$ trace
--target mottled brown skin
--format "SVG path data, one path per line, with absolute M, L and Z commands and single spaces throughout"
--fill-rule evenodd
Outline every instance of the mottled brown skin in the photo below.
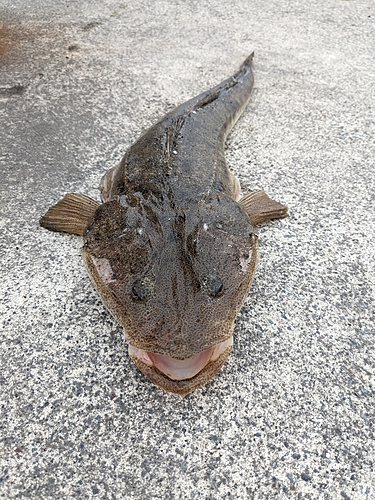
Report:
M 128 150 L 120 164 L 108 172 L 101 182 L 102 202 L 85 221 L 83 256 L 91 279 L 107 307 L 123 327 L 129 344 L 145 351 L 183 360 L 219 344 L 232 336 L 235 318 L 247 294 L 254 275 L 257 255 L 257 240 L 250 218 L 258 214 L 257 222 L 272 218 L 258 213 L 257 204 L 250 199 L 248 205 L 238 204 L 238 185 L 226 166 L 224 155 L 224 143 L 228 133 L 248 102 L 253 85 L 252 54 L 236 74 L 216 87 L 178 107 L 150 129 Z M 194 377 L 184 380 L 172 380 L 164 374 L 134 358 L 139 369 L 158 385 L 171 392 L 186 394 L 207 382 L 221 368 L 230 350 L 229 346 L 217 360 L 209 363 Z M 265 204 L 270 203 L 273 210 L 272 217 L 284 217 L 287 208 L 260 194 Z M 54 224 L 53 214 L 48 212 L 40 223 L 51 230 L 65 230 Z
M 155 227 L 147 216 L 143 203 L 139 206 L 125 209 L 115 200 L 101 205 L 85 231 L 83 253 L 86 264 L 97 288 L 107 306 L 116 318 L 124 327 L 128 341 L 133 345 L 144 350 L 171 356 L 178 359 L 185 359 L 225 340 L 232 335 L 234 319 L 248 291 L 255 267 L 256 241 L 250 222 L 239 206 L 219 192 L 207 198 L 198 201 L 190 208 L 186 207 L 178 213 L 164 210 L 159 214 L 160 228 Z M 103 286 L 103 278 L 92 264 L 92 255 L 99 264 L 102 258 L 109 262 L 112 275 L 108 278 L 108 283 Z M 115 216 L 108 227 L 104 222 L 108 208 Z M 245 273 L 241 267 L 241 261 L 250 263 Z M 209 229 L 203 229 L 205 223 Z M 104 265 L 108 270 L 107 261 Z

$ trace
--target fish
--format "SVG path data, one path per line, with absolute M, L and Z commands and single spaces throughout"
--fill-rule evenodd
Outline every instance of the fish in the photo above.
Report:
M 107 309 L 124 329 L 129 355 L 141 372 L 155 384 L 167 391 L 184 396 L 207 383 L 222 367 L 232 348 L 235 319 L 247 297 L 257 264 L 258 239 L 253 226 L 274 219 L 287 217 L 288 207 L 273 200 L 263 191 L 242 190 L 238 180 L 227 167 L 224 153 L 225 139 L 249 102 L 254 82 L 252 53 L 243 63 L 235 74 L 218 85 L 178 106 L 145 132 L 127 151 L 121 161 L 104 175 L 100 183 L 101 203 L 83 194 L 68 193 L 40 219 L 40 225 L 48 230 L 75 234 L 83 237 L 82 257 L 92 282 Z

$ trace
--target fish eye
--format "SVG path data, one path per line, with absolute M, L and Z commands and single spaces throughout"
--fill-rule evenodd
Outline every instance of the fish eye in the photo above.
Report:
M 218 297 L 219 296 L 223 293 L 223 284 L 220 278 L 216 275 L 205 275 L 201 277 L 200 283 L 202 290 L 203 290 L 209 295 L 214 298 Z
M 150 278 L 146 277 L 142 278 L 136 280 L 133 285 L 132 290 L 132 296 L 133 300 L 137 301 L 141 301 L 143 302 L 148 300 L 152 297 L 154 289 L 154 281 Z

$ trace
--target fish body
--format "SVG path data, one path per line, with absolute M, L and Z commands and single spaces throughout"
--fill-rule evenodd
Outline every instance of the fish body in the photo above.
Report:
M 129 346 L 129 354 L 139 369 L 155 383 L 166 390 L 183 395 L 206 383 L 223 365 L 232 347 L 234 321 L 247 295 L 254 275 L 257 258 L 257 239 L 252 225 L 273 218 L 286 217 L 287 207 L 270 199 L 263 191 L 251 192 L 240 199 L 239 181 L 230 173 L 225 161 L 224 146 L 227 135 L 246 106 L 253 88 L 252 53 L 232 77 L 176 108 L 149 129 L 126 153 L 121 162 L 104 176 L 101 182 L 101 205 L 84 195 L 69 194 L 43 216 L 40 222 L 42 226 L 55 231 L 64 231 L 82 235 L 84 240 L 82 252 L 88 273 L 107 308 L 123 327 Z

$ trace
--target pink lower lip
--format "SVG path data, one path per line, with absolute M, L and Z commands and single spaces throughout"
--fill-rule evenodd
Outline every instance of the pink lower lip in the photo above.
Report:
M 199 353 L 185 360 L 179 360 L 163 355 L 152 353 L 148 353 L 155 367 L 170 378 L 174 380 L 184 380 L 193 377 L 203 369 L 209 361 L 214 348 L 209 349 Z
M 172 380 L 183 380 L 191 378 L 198 374 L 209 362 L 217 359 L 227 348 L 233 344 L 233 337 L 230 337 L 229 339 L 213 347 L 194 355 L 187 359 L 181 360 L 168 356 L 145 351 L 129 345 L 129 354 L 130 356 L 138 359 L 149 366 L 153 366 Z

